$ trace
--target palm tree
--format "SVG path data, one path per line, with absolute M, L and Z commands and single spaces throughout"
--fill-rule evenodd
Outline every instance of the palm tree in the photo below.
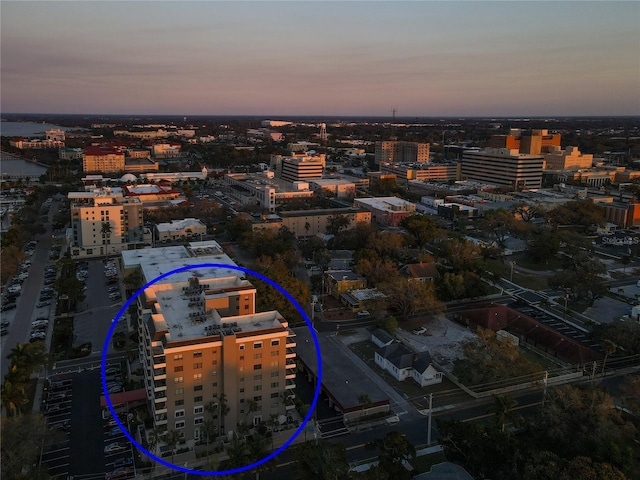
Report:
M 602 374 L 603 375 L 604 375 L 606 363 L 608 356 L 614 354 L 617 349 L 617 347 L 615 343 L 609 340 L 604 340 L 603 344 L 602 345 L 605 355 L 605 357 L 603 361 Z
M 272 452 L 275 448 L 274 447 L 274 440 L 275 428 L 279 426 L 280 424 L 279 420 L 279 416 L 278 414 L 274 414 L 272 413 L 267 421 L 267 426 L 271 428 L 271 436 Z
M 21 409 L 29 402 L 26 393 L 27 385 L 24 383 L 14 383 L 9 379 L 5 379 L 5 380 L 1 387 L 0 396 L 2 404 L 6 408 L 7 416 L 14 417 L 20 416 L 22 412 Z
M 217 406 L 218 404 L 218 418 L 219 422 L 218 429 L 218 435 L 225 431 L 224 421 L 224 417 L 229 413 L 230 409 L 227 405 L 227 398 L 226 394 L 222 393 L 218 396 L 216 393 L 213 397 L 214 399 L 218 399 Z
M 167 430 L 161 437 L 165 444 L 171 449 L 172 459 L 172 464 L 174 461 L 175 449 L 181 438 L 180 433 L 174 430 Z
M 104 239 L 106 237 L 109 241 L 112 231 L 112 229 L 110 221 L 104 221 L 101 225 L 101 233 Z M 109 245 L 108 243 L 105 247 L 106 253 L 106 257 L 108 260 L 109 252 Z
M 494 413 L 495 417 L 496 423 L 500 427 L 502 432 L 504 432 L 507 420 L 514 420 L 518 417 L 514 416 L 513 410 L 518 404 L 517 400 L 505 395 L 494 395 L 494 405 L 489 408 L 489 413 Z
M 359 424 L 361 417 L 367 416 L 366 415 L 365 410 L 371 407 L 373 402 L 368 394 L 362 394 L 358 397 L 358 401 L 361 406 L 361 414 L 358 418 L 358 424 Z

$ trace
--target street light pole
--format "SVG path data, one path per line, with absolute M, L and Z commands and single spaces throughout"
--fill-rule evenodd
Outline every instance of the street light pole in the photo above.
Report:
M 510 282 L 512 282 L 513 278 L 514 267 L 516 263 L 515 261 L 511 261 L 510 264 L 511 268 L 510 275 Z
M 433 411 L 432 407 L 433 393 L 429 393 L 429 405 L 428 422 L 427 431 L 428 429 L 427 436 L 427 446 L 431 445 L 431 441 L 432 419 L 432 413 Z

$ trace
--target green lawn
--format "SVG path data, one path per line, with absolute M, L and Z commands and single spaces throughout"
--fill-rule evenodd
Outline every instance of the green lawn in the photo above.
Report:
M 539 275 L 522 273 L 514 269 L 513 276 L 513 282 L 526 288 L 534 290 L 543 290 L 548 288 L 547 278 Z M 486 261 L 487 269 L 488 270 L 499 275 L 504 278 L 509 279 L 511 274 L 510 266 L 505 264 L 502 259 L 490 259 Z M 515 260 L 517 265 L 519 264 L 517 260 Z

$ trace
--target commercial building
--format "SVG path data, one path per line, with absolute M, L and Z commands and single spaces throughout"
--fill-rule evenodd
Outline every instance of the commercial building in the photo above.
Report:
M 488 148 L 480 151 L 465 151 L 462 158 L 462 167 L 461 172 L 463 179 L 489 183 L 513 188 L 517 190 L 522 189 L 540 188 L 542 184 L 542 177 L 544 158 L 542 154 L 530 154 L 520 153 L 517 149 L 497 148 Z
M 113 147 L 91 146 L 84 149 L 82 158 L 83 164 L 83 172 L 88 173 L 92 172 L 99 173 L 112 173 L 123 172 L 125 169 L 125 155 L 121 150 Z
M 372 220 L 380 225 L 397 227 L 401 220 L 409 216 L 415 212 L 416 208 L 415 204 L 406 201 L 396 197 L 377 197 L 373 198 L 358 198 L 354 200 L 354 206 L 362 208 L 371 212 Z
M 490 139 L 488 147 L 493 148 L 516 150 L 520 153 L 531 154 L 536 155 L 552 151 L 556 148 L 559 148 L 561 144 L 561 135 L 557 134 L 551 134 L 545 129 L 534 129 L 524 134 L 521 129 L 511 129 L 509 135 L 493 135 Z
M 429 162 L 430 144 L 426 143 L 399 141 L 383 141 L 375 143 L 375 164 L 400 162 L 401 163 L 420 163 Z
M 593 154 L 584 154 L 576 147 L 570 146 L 563 150 L 559 147 L 555 147 L 549 152 L 544 154 L 545 165 L 545 169 L 552 170 L 574 170 L 591 168 L 593 164 Z
M 186 240 L 196 237 L 200 238 L 204 235 L 206 235 L 206 225 L 201 220 L 193 218 L 187 218 L 179 220 L 174 220 L 164 223 L 160 223 L 155 226 L 155 242 L 166 243 L 167 241 Z
M 82 148 L 72 148 L 64 147 L 59 149 L 58 154 L 58 159 L 67 161 L 71 160 L 82 160 L 83 156 L 83 152 Z
M 308 182 L 296 182 L 290 183 L 273 178 L 273 172 L 265 172 L 270 175 L 260 174 L 256 175 L 250 174 L 228 174 L 224 175 L 225 190 L 236 202 L 248 207 L 259 207 L 270 212 L 274 212 L 277 205 L 296 200 L 302 200 L 312 198 L 315 194 L 309 187 Z
M 138 198 L 124 198 L 121 189 L 113 189 L 104 187 L 85 192 L 69 192 L 68 197 L 71 202 L 71 226 L 70 245 L 72 257 L 86 257 L 110 255 L 119 253 L 123 250 L 132 249 L 144 242 L 143 204 Z
M 425 181 L 437 180 L 450 181 L 456 181 L 460 180 L 461 174 L 461 163 L 397 163 L 381 163 L 380 167 L 380 171 L 387 174 L 394 174 L 399 181 L 408 181 L 412 180 Z
M 159 432 L 175 430 L 189 447 L 206 438 L 210 440 L 237 429 L 240 424 L 257 425 L 268 420 L 272 415 L 283 416 L 293 407 L 283 400 L 293 397 L 296 369 L 295 334 L 277 311 L 255 312 L 256 289 L 215 242 L 195 242 L 186 247 L 171 247 L 124 252 L 122 260 L 126 272 L 138 267 L 146 283 L 155 278 L 158 271 L 167 272 L 186 265 L 193 265 L 194 269 L 172 275 L 149 287 L 138 298 L 139 353 L 144 370 L 146 390 L 151 409 L 154 429 Z M 229 268 L 197 267 L 202 263 L 229 264 Z
M 315 154 L 311 155 L 303 153 L 295 153 L 291 156 L 271 155 L 271 168 L 275 173 L 276 177 L 288 182 L 304 181 L 321 178 L 326 164 L 326 154 Z

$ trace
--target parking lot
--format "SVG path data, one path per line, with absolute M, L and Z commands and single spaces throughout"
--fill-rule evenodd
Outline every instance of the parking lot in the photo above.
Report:
M 137 452 L 111 417 L 108 411 L 104 412 L 100 405 L 100 397 L 102 390 L 99 365 L 94 368 L 51 376 L 47 384 L 41 408 L 51 429 L 57 432 L 53 441 L 42 448 L 41 463 L 47 466 L 50 475 L 66 478 L 73 476 L 102 475 L 111 480 L 135 477 Z M 108 365 L 112 373 L 122 372 L 121 362 L 114 362 Z M 128 417 L 124 416 L 120 419 L 126 426 Z M 101 431 L 103 435 L 94 435 Z

